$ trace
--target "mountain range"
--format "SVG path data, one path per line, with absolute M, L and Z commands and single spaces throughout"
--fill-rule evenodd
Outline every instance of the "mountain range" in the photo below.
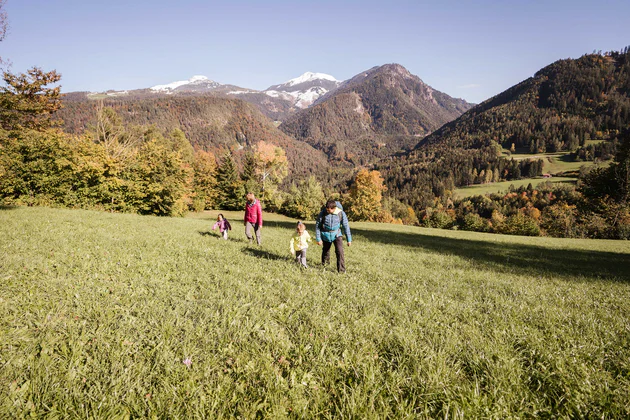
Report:
M 95 99 L 103 99 L 106 105 L 114 107 L 125 121 L 135 124 L 154 124 L 164 129 L 181 128 L 196 147 L 217 152 L 228 150 L 236 151 L 262 140 L 281 145 L 286 151 L 296 174 L 315 174 L 332 186 L 348 179 L 356 167 L 373 167 L 383 172 L 389 195 L 420 209 L 433 204 L 436 197 L 446 197 L 457 187 L 476 183 L 508 180 L 537 175 L 542 166 L 526 157 L 547 152 L 560 152 L 570 160 L 569 152 L 582 160 L 610 160 L 615 153 L 618 133 L 630 126 L 630 48 L 620 52 L 589 54 L 576 59 L 559 60 L 540 70 L 533 76 L 476 106 L 436 90 L 398 64 L 388 64 L 371 68 L 343 82 L 326 75 L 309 73 L 259 92 L 218 83 L 202 78 L 123 93 L 103 94 L 72 93 L 65 97 L 66 108 L 56 115 L 66 121 L 65 129 L 78 134 L 95 121 Z M 513 160 L 505 154 L 508 149 L 522 156 Z
M 76 101 L 93 99 L 120 98 L 128 98 L 141 99 L 157 97 L 165 95 L 176 96 L 201 95 L 208 94 L 218 96 L 234 97 L 256 105 L 263 114 L 275 121 L 281 121 L 297 111 L 308 107 L 321 96 L 335 89 L 342 83 L 332 76 L 322 73 L 306 72 L 300 76 L 280 84 L 273 85 L 262 91 L 245 88 L 229 84 L 222 84 L 201 75 L 196 75 L 187 80 L 177 81 L 151 87 L 120 91 L 110 90 L 103 92 L 72 92 L 67 95 L 68 99 Z
M 370 163 L 388 154 L 413 148 L 424 136 L 473 106 L 460 99 L 455 99 L 430 87 L 397 63 L 371 68 L 342 83 L 330 75 L 309 72 L 281 84 L 273 85 L 261 92 L 218 83 L 203 76 L 195 76 L 189 80 L 122 92 L 112 91 L 101 93 L 74 92 L 65 96 L 65 108 L 57 114 L 65 123 L 66 130 L 78 134 L 94 123 L 96 105 L 100 99 L 117 111 L 125 121 L 135 124 L 153 124 L 163 129 L 181 128 L 194 146 L 212 151 L 237 150 L 248 142 L 277 139 L 292 149 L 316 150 L 308 161 L 323 170 L 320 157 L 323 152 L 334 166 L 351 167 Z M 262 115 L 254 111 L 251 105 L 255 106 Z

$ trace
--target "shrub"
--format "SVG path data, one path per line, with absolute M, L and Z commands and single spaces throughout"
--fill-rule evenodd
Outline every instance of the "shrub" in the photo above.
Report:
M 487 220 L 475 213 L 469 213 L 464 216 L 462 222 L 460 223 L 460 227 L 462 230 L 483 232 L 487 232 L 489 229 L 489 225 Z
M 540 236 L 540 228 L 534 219 L 519 212 L 508 217 L 502 225 L 501 233 L 513 235 L 534 236 Z

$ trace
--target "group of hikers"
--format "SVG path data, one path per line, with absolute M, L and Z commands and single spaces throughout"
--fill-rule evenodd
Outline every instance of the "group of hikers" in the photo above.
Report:
M 321 263 L 327 266 L 330 262 L 330 249 L 334 245 L 337 262 L 337 271 L 344 274 L 346 270 L 343 242 L 343 234 L 346 233 L 347 245 L 351 246 L 352 238 L 347 216 L 339 202 L 334 200 L 328 200 L 317 217 L 315 227 L 316 243 L 322 247 Z M 251 244 L 255 236 L 257 245 L 261 245 L 261 230 L 263 223 L 261 203 L 252 192 L 246 194 L 246 200 L 244 220 L 245 234 Z M 301 267 L 308 268 L 306 254 L 311 238 L 304 223 L 299 220 L 295 231 L 290 240 L 290 252 Z M 219 214 L 217 220 L 212 229 L 218 229 L 223 239 L 228 240 L 228 231 L 232 229 L 230 224 L 223 214 Z

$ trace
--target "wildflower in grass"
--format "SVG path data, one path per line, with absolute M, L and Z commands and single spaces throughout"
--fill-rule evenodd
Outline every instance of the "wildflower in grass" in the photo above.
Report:
M 188 367 L 190 367 L 192 363 L 192 360 L 189 358 L 187 358 L 183 360 L 183 364 L 184 364 Z

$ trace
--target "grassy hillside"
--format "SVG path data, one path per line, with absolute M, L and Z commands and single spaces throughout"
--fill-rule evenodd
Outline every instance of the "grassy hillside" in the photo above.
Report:
M 310 270 L 300 271 L 288 257 L 288 239 L 295 225 L 291 219 L 269 216 L 263 228 L 263 247 L 247 245 L 238 213 L 226 213 L 235 227 L 226 243 L 210 232 L 215 212 L 179 219 L 40 208 L 0 209 L 0 393 L 0 417 L 114 418 L 118 417 L 203 418 L 263 417 L 424 418 L 596 417 L 623 418 L 630 416 L 630 242 L 513 237 L 353 222 L 354 246 L 346 248 L 348 273 L 343 276 L 318 264 L 319 247 L 309 249 Z
M 486 184 L 475 185 L 458 188 L 453 192 L 456 199 L 480 195 L 495 193 L 504 193 L 509 190 L 510 186 L 514 186 L 516 188 L 529 185 L 531 183 L 534 188 L 543 183 L 562 184 L 570 183 L 573 184 L 578 180 L 576 178 L 566 177 L 555 177 L 551 178 L 544 178 L 530 179 L 532 178 L 510 181 L 498 182 Z

